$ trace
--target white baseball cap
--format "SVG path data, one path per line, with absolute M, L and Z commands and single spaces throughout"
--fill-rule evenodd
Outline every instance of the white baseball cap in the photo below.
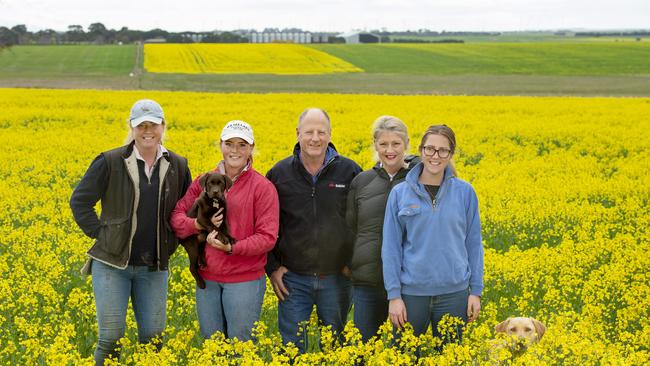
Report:
M 142 99 L 135 102 L 131 109 L 130 116 L 129 120 L 132 127 L 135 127 L 144 122 L 151 122 L 157 124 L 161 124 L 164 119 L 164 114 L 161 106 L 156 102 L 152 100 L 148 99 Z
M 227 123 L 224 127 L 221 133 L 220 140 L 224 141 L 228 140 L 232 138 L 240 138 L 244 140 L 249 144 L 253 144 L 254 142 L 253 130 L 249 124 L 243 121 L 239 120 L 232 120 Z

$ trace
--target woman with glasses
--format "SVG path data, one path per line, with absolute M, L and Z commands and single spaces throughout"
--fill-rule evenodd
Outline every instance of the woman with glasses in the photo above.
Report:
M 205 250 L 205 267 L 198 270 L 205 283 L 205 288 L 196 287 L 196 306 L 201 333 L 206 340 L 219 330 L 228 338 L 236 338 L 242 341 L 251 340 L 251 331 L 255 322 L 259 320 L 266 284 L 264 269 L 268 252 L 274 247 L 279 227 L 279 205 L 277 192 L 272 183 L 252 168 L 252 154 L 254 147 L 253 129 L 247 122 L 236 120 L 227 123 L 221 134 L 219 145 L 224 158 L 213 171 L 228 176 L 233 184 L 226 193 L 226 220 L 230 235 L 235 239 L 236 243 L 223 243 L 218 239 L 216 230 L 207 235 Z M 171 220 L 172 228 L 181 239 L 197 234 L 202 228 L 195 218 L 190 218 L 186 214 L 203 190 L 199 176 L 192 183 L 184 197 L 179 201 L 172 213 Z M 212 218 L 213 225 L 219 227 L 223 218 L 219 210 Z
M 430 325 L 434 335 L 439 337 L 438 324 L 445 314 L 462 319 L 463 323 L 476 320 L 480 311 L 480 299 L 483 289 L 483 252 L 477 195 L 470 184 L 458 178 L 451 161 L 456 149 L 455 133 L 445 125 L 436 125 L 428 128 L 424 134 L 419 149 L 423 161 L 408 173 L 404 182 L 396 186 L 390 193 L 387 204 L 383 230 L 382 254 L 384 282 L 389 301 L 389 318 L 396 329 L 401 329 L 408 321 L 413 327 L 415 335 L 424 334 Z M 460 343 L 462 326 L 458 325 L 456 329 L 456 341 Z M 443 343 L 449 342 L 449 337 L 444 337 Z

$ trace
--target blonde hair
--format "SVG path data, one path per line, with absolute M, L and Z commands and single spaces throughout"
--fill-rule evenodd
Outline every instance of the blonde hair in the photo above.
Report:
M 372 131 L 373 138 L 373 142 L 376 142 L 380 135 L 387 132 L 394 133 L 400 137 L 404 144 L 405 148 L 405 153 L 407 153 L 409 149 L 409 144 L 408 129 L 403 121 L 396 117 L 387 115 L 384 115 L 379 117 L 374 121 Z M 375 161 L 380 161 L 375 147 L 375 149 L 373 154 Z

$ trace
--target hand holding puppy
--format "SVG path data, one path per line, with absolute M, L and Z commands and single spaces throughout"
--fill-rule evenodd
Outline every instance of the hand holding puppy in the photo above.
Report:
M 228 253 L 232 252 L 232 244 L 225 244 L 218 240 L 217 237 L 219 233 L 218 231 L 214 230 L 207 235 L 206 242 L 209 245 L 214 248 Z

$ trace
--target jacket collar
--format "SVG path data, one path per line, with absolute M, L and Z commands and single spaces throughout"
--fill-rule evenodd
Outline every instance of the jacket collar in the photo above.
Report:
M 428 195 L 425 191 L 424 186 L 419 181 L 419 177 L 423 170 L 423 162 L 419 162 L 415 167 L 413 167 L 407 175 L 405 181 L 417 192 L 422 195 Z M 453 173 L 448 164 L 445 168 L 443 180 L 441 184 L 441 187 L 453 178 Z
M 252 157 L 248 160 L 247 164 L 242 170 L 239 174 L 232 179 L 233 183 L 237 180 L 243 176 L 245 176 L 248 171 L 252 169 Z M 213 171 L 219 173 L 223 175 L 226 175 L 225 167 L 225 163 L 222 159 L 217 165 L 217 166 Z
M 132 155 L 135 149 L 135 141 L 131 141 L 130 143 L 124 146 L 124 149 L 122 154 L 122 158 L 126 159 Z M 160 144 L 161 150 L 160 148 L 159 152 L 162 151 L 162 157 L 169 161 L 170 159 L 168 150 L 161 145 Z
M 404 160 L 407 166 L 406 168 L 401 168 L 395 175 L 392 179 L 398 179 L 402 178 L 407 175 L 407 173 L 421 161 L 418 155 L 409 155 L 404 158 Z M 390 177 L 386 171 L 381 165 L 381 162 L 377 162 L 373 168 L 376 173 L 384 178 L 389 179 Z

